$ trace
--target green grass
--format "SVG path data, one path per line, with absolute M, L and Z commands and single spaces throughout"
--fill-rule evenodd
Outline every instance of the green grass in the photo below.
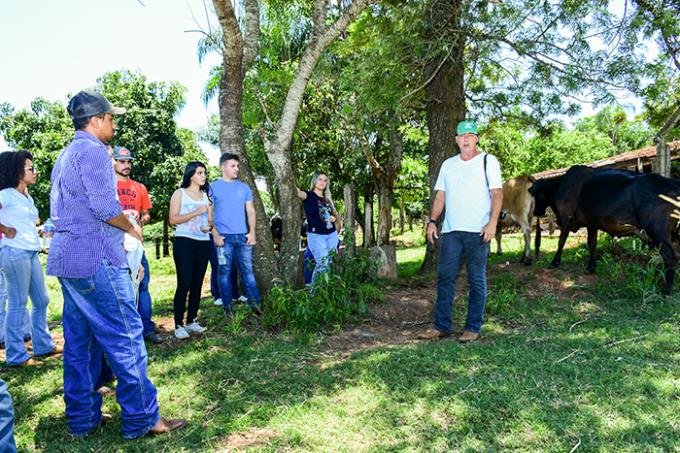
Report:
M 678 451 L 680 427 L 680 297 L 662 298 L 653 285 L 658 278 L 654 252 L 631 253 L 629 243 L 607 245 L 595 277 L 583 277 L 586 254 L 581 246 L 566 249 L 560 270 L 545 271 L 551 252 L 529 267 L 504 264 L 520 259 L 520 242 L 511 237 L 503 243 L 508 252 L 503 257 L 490 256 L 486 342 L 463 346 L 452 341 L 407 343 L 359 350 L 348 355 L 337 351 L 322 335 L 272 336 L 249 323 L 245 330 L 234 332 L 206 299 L 202 313 L 210 330 L 202 339 L 180 344 L 176 342 L 149 349 L 149 375 L 158 388 L 162 414 L 189 418 L 189 428 L 170 436 L 127 442 L 121 438 L 119 418 L 85 440 L 73 440 L 66 434 L 60 361 L 51 361 L 44 369 L 1 371 L 14 397 L 17 417 L 16 433 L 19 448 L 26 451 L 201 452 L 219 451 L 229 434 L 264 429 L 263 441 L 248 448 L 260 451 L 569 451 L 578 445 L 577 451 Z M 151 259 L 156 312 L 168 316 L 174 284 L 172 261 Z M 417 271 L 425 247 L 398 250 L 402 291 L 412 281 L 423 282 Z M 118 415 L 115 401 L 107 398 L 104 410 Z M 456 304 L 456 323 L 465 316 L 460 303 Z M 544 249 L 554 249 L 554 238 L 544 241 Z M 61 299 L 53 292 L 53 314 Z

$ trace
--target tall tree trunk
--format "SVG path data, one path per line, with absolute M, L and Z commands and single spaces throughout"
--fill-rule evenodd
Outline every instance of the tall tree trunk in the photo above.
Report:
M 314 8 L 313 29 L 308 45 L 303 54 L 285 100 L 280 118 L 276 126 L 274 137 L 271 141 L 265 138 L 265 148 L 267 157 L 273 167 L 276 185 L 278 190 L 279 204 L 283 221 L 283 230 L 280 257 L 281 270 L 285 282 L 294 286 L 298 285 L 299 268 L 302 264 L 299 251 L 299 222 L 301 218 L 301 204 L 297 196 L 296 180 L 290 154 L 290 148 L 305 89 L 315 66 L 324 50 L 337 38 L 368 4 L 370 0 L 354 0 L 343 11 L 333 24 L 327 25 L 327 0 L 316 0 Z
M 364 219 L 363 242 L 364 247 L 369 247 L 374 245 L 374 238 L 373 213 L 373 198 L 374 194 L 373 187 L 369 186 L 366 190 L 364 197 L 364 212 L 365 216 Z
M 399 220 L 400 234 L 403 235 L 405 231 L 405 211 L 403 197 L 400 197 L 399 204 Z
M 378 191 L 379 199 L 379 212 L 377 238 L 377 245 L 385 245 L 389 244 L 390 238 L 390 232 L 392 224 L 392 207 L 394 199 L 394 194 L 392 185 L 387 181 L 379 181 Z
M 431 192 L 430 207 L 435 193 L 433 189 L 442 163 L 457 152 L 455 141 L 455 126 L 465 118 L 464 71 L 463 57 L 465 44 L 463 35 L 459 33 L 456 48 L 451 51 L 448 58 L 443 56 L 430 62 L 425 68 L 424 79 L 432 81 L 426 86 L 426 115 L 429 133 L 429 165 L 428 172 Z M 432 43 L 447 29 L 460 29 L 461 19 L 461 0 L 433 0 L 426 14 L 429 21 L 427 37 Z M 421 267 L 421 272 L 434 272 L 438 266 L 439 242 L 433 245 L 428 242 L 424 261 Z
M 213 0 L 223 35 L 223 75 L 220 82 L 219 105 L 221 129 L 219 139 L 221 153 L 230 152 L 240 156 L 240 178 L 252 189 L 256 216 L 256 245 L 254 249 L 254 270 L 258 284 L 264 292 L 268 292 L 272 284 L 279 276 L 276 266 L 273 243 L 264 208 L 246 152 L 243 131 L 243 116 L 242 109 L 244 80 L 248 68 L 258 52 L 259 26 L 259 6 L 257 0 L 244 0 L 245 12 L 245 25 L 242 33 L 230 0 Z
M 345 233 L 343 239 L 347 253 L 351 255 L 354 254 L 356 241 L 355 218 L 356 197 L 353 185 L 348 183 L 344 187 L 343 193 L 344 197 L 345 210 L 344 221 L 344 229 Z

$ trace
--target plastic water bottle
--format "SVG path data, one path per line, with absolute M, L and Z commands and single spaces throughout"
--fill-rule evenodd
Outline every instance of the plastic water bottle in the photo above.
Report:
M 226 258 L 224 254 L 224 247 L 217 247 L 216 249 L 218 261 L 218 265 L 226 265 Z
M 55 230 L 55 226 L 50 217 L 45 222 L 43 226 L 43 244 L 46 249 L 49 249 Z

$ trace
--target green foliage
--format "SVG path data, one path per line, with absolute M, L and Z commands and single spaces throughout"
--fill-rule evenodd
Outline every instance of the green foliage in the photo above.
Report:
M 126 114 L 116 118 L 118 126 L 111 144 L 124 146 L 130 149 L 135 156 L 131 177 L 147 186 L 153 203 L 152 218 L 159 219 L 166 217 L 170 197 L 179 184 L 186 162 L 193 160 L 199 160 L 207 163 L 207 159 L 200 149 L 192 132 L 188 130 L 180 130 L 177 126 L 174 118 L 185 104 L 185 95 L 186 89 L 177 82 L 163 82 L 149 81 L 144 75 L 126 70 L 108 72 L 98 79 L 96 89 L 101 92 L 115 105 L 121 106 L 127 109 Z
M 31 103 L 30 108 L 20 111 L 15 111 L 13 107 L 6 103 L 0 105 L 0 131 L 9 145 L 18 150 L 24 149 L 32 153 L 34 157 L 34 164 L 39 172 L 37 183 L 29 189 L 43 220 L 49 217 L 49 203 L 50 177 L 53 166 L 59 153 L 71 140 L 74 134 L 72 122 L 64 106 L 58 102 L 50 102 L 38 97 Z
M 312 287 L 296 290 L 289 287 L 274 287 L 265 300 L 265 315 L 262 323 L 267 327 L 286 330 L 295 333 L 315 332 L 338 328 L 347 322 L 361 320 L 368 315 L 368 304 L 377 301 L 381 301 L 383 297 L 381 289 L 376 286 L 376 277 L 377 264 L 371 259 L 366 251 L 358 251 L 355 256 L 335 255 L 331 270 L 323 275 Z

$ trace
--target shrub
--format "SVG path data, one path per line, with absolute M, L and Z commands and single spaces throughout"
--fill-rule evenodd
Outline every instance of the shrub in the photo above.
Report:
M 265 313 L 262 324 L 267 328 L 288 330 L 293 333 L 317 332 L 329 329 L 337 329 L 347 322 L 365 319 L 368 314 L 368 304 L 382 300 L 383 296 L 381 289 L 377 285 L 377 264 L 365 251 L 360 250 L 353 256 L 338 254 L 333 257 L 333 263 L 329 271 L 318 279 L 312 287 L 301 289 L 295 289 L 288 287 L 278 287 L 273 289 L 265 300 Z

